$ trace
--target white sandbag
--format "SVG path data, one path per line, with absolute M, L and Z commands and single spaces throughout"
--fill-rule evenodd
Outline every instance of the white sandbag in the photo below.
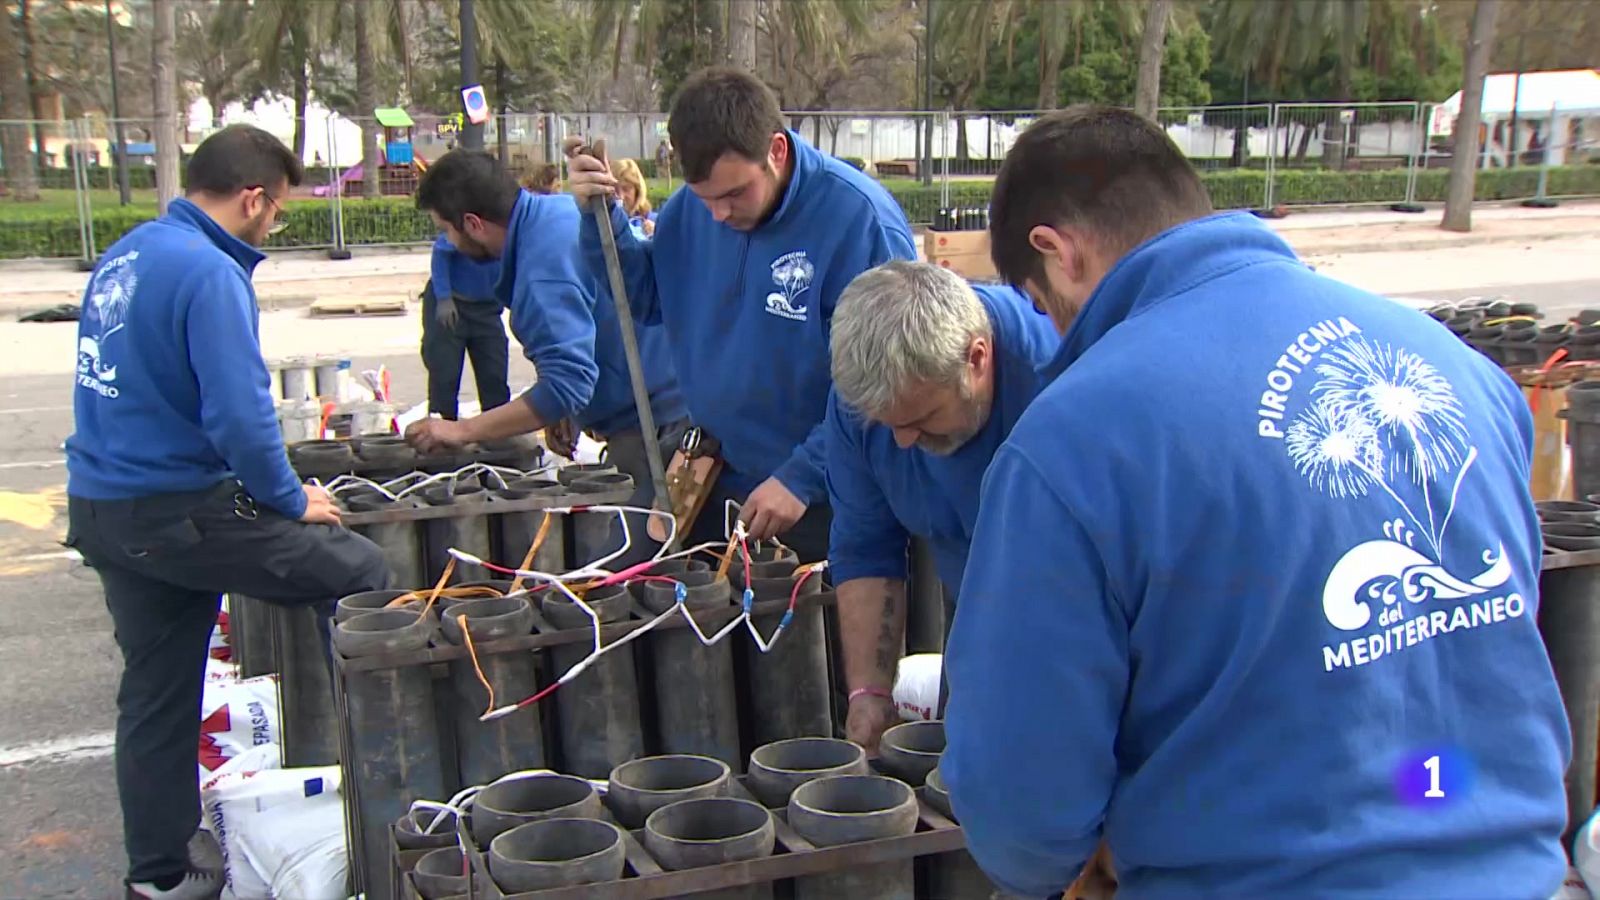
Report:
M 225 880 L 224 896 L 245 900 L 271 900 L 273 877 L 280 874 L 297 850 L 303 857 L 321 860 L 326 830 L 319 825 L 329 815 L 340 822 L 339 853 L 343 853 L 342 808 L 338 798 L 339 768 L 335 766 L 232 772 L 210 779 L 202 788 L 205 822 L 220 846 Z M 299 877 L 314 879 L 328 867 L 321 861 L 301 868 Z M 312 831 L 319 840 L 314 849 L 307 844 Z M 286 893 L 277 896 L 299 898 L 304 895 Z M 342 893 L 344 878 L 340 872 L 339 889 Z M 303 812 L 308 805 L 315 811 Z
M 336 787 L 272 810 L 258 819 L 256 827 L 239 836 L 238 846 L 255 871 L 268 882 L 270 896 L 276 900 L 345 900 L 348 861 L 342 803 Z
M 1575 835 L 1572 858 L 1573 863 L 1591 894 L 1600 893 L 1600 834 L 1596 834 L 1600 827 L 1596 825 L 1600 820 L 1600 811 L 1596 811 Z
M 201 783 L 202 792 L 225 776 L 235 773 L 256 772 L 282 768 L 282 749 L 275 743 L 268 743 L 251 748 L 225 761 L 220 767 Z
M 1577 868 L 1569 866 L 1562 886 L 1550 900 L 1592 900 L 1592 895 L 1586 884 L 1583 876 Z
M 220 682 L 231 683 L 239 681 L 239 666 L 235 663 L 209 658 L 206 665 L 205 678 L 206 683 Z
M 201 712 L 202 718 L 198 757 L 201 781 L 217 771 L 226 761 L 249 749 L 266 744 L 279 744 L 281 734 L 276 675 L 269 675 L 236 681 L 208 681 L 205 685 Z
M 925 653 L 906 656 L 900 660 L 892 693 L 897 710 L 904 721 L 932 720 L 936 717 L 942 681 L 942 654 Z
M 231 626 L 229 597 L 225 594 L 222 598 L 220 610 L 210 638 L 208 654 L 210 659 L 225 661 L 232 661 L 231 644 Z

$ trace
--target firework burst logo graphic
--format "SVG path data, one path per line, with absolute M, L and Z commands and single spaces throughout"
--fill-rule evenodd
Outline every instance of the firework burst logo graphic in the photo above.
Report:
M 1404 517 L 1385 518 L 1381 537 L 1352 547 L 1335 565 L 1324 586 L 1323 609 L 1331 625 L 1348 631 L 1366 626 L 1372 615 L 1366 597 L 1392 607 L 1402 599 L 1414 604 L 1434 598 L 1458 598 L 1480 594 L 1509 580 L 1510 570 L 1504 551 L 1483 553 L 1486 570 L 1469 579 L 1458 578 L 1444 567 L 1442 545 L 1462 483 L 1478 455 L 1470 443 L 1462 409 L 1450 384 L 1435 367 L 1413 352 L 1357 337 L 1328 352 L 1314 369 L 1321 380 L 1311 389 L 1311 402 L 1284 431 L 1284 444 L 1292 464 L 1314 489 L 1340 500 L 1384 494 L 1398 507 Z M 1404 613 L 1392 608 L 1378 621 L 1387 626 Z

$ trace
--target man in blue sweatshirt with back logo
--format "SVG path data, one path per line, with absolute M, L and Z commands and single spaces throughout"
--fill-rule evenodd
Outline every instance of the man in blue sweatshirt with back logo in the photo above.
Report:
M 117 696 L 116 775 L 129 868 L 125 894 L 131 898 L 206 898 L 221 889 L 218 873 L 195 868 L 186 849 L 201 816 L 195 763 L 205 662 L 222 592 L 237 593 L 284 606 L 314 606 L 329 616 L 338 596 L 387 587 L 390 575 L 380 548 L 339 526 L 339 510 L 321 487 L 301 486 L 287 460 L 258 339 L 258 309 L 250 278 L 290 188 L 302 181 L 302 164 L 280 141 L 260 129 L 235 125 L 215 133 L 199 146 L 187 165 L 187 198 L 173 200 L 165 216 L 133 230 L 110 247 L 88 281 L 79 331 L 73 434 L 67 441 L 69 542 L 101 579 L 124 665 Z
M 501 315 L 504 308 L 494 292 L 501 272 L 498 259 L 479 260 L 456 250 L 446 235 L 440 235 L 433 246 L 429 281 L 425 288 L 422 307 L 422 356 L 428 375 L 428 412 L 453 421 L 458 417 L 459 393 L 464 361 L 470 357 L 480 408 L 484 412 L 509 402 L 508 371 L 508 341 Z
M 688 183 L 663 206 L 652 239 L 635 234 L 615 197 L 619 186 L 604 159 L 580 153 L 570 159 L 569 187 L 585 206 L 581 243 L 590 272 L 599 280 L 607 278 L 598 225 L 588 206 L 593 197 L 607 197 L 633 315 L 642 323 L 664 323 L 692 421 L 718 440 L 725 467 L 688 539 L 692 543 L 722 538 L 724 501 L 742 502 L 741 518 L 754 539 L 782 538 L 805 562 L 825 559 L 829 518 L 824 470 L 824 420 L 829 389 L 828 342 L 836 297 L 858 273 L 892 258 L 916 258 L 911 231 L 899 206 L 876 181 L 836 158 L 825 155 L 785 128 L 775 96 L 759 79 L 736 69 L 714 68 L 691 75 L 673 104 L 667 127 Z
M 960 586 L 978 510 L 979 487 L 989 461 L 1042 384 L 1037 370 L 1052 358 L 1060 340 L 1049 319 L 1036 311 L 1026 296 L 1009 286 L 969 285 L 953 272 L 924 262 L 892 261 L 859 275 L 840 296 L 830 342 L 834 388 L 827 417 L 827 480 L 833 513 L 829 560 L 838 595 L 841 647 L 848 693 L 847 738 L 873 751 L 884 729 L 900 722 L 891 693 L 905 638 L 907 549 L 912 535 L 929 541 L 947 601 Z
M 500 259 L 501 274 L 496 289 L 500 301 L 511 309 L 511 328 L 537 371 L 537 383 L 515 401 L 461 422 L 430 418 L 411 425 L 405 437 L 423 450 L 501 439 L 544 429 L 551 448 L 570 457 L 577 427 L 590 431 L 607 444 L 607 459 L 634 479 L 635 491 L 627 506 L 651 507 L 653 485 L 614 305 L 582 267 L 577 252 L 579 210 L 569 195 L 538 195 L 523 191 L 492 155 L 479 151 L 455 150 L 433 163 L 418 187 L 417 206 L 429 212 L 458 251 L 476 259 Z M 668 453 L 685 428 L 686 413 L 668 358 L 662 328 L 637 328 L 639 348 L 658 433 L 650 437 Z M 630 514 L 628 530 L 633 544 L 614 566 L 647 560 L 660 546 L 647 538 L 643 514 Z M 614 529 L 614 549 L 622 544 L 621 527 Z
M 950 688 L 943 774 L 973 855 L 1000 887 L 1026 897 L 1061 892 L 1104 838 L 1124 897 L 1548 898 L 1563 882 L 1569 728 L 1536 620 L 1542 544 L 1530 496 L 1531 416 L 1519 389 L 1497 368 L 1434 321 L 1401 305 L 1313 273 L 1272 230 L 1248 213 L 1216 214 L 1194 170 L 1161 129 L 1128 111 L 1079 106 L 1040 118 L 1009 151 L 992 195 L 991 252 L 1001 276 L 1025 287 L 1065 334 L 1045 385 L 990 464 L 946 662 Z

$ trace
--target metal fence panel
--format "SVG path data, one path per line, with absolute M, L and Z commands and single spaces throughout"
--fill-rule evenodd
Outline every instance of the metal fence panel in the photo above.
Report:
M 1426 142 L 1417 102 L 1396 103 L 1285 103 L 1276 105 L 1273 128 L 1273 203 L 1284 206 L 1390 204 L 1407 201 L 1414 166 Z M 1338 178 L 1327 177 L 1328 173 L 1340 173 Z

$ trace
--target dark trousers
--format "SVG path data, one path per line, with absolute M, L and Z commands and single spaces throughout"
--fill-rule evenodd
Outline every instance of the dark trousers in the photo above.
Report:
M 222 593 L 236 593 L 287 606 L 311 605 L 330 617 L 338 596 L 387 587 L 390 573 L 379 547 L 342 528 L 299 523 L 257 506 L 236 482 L 227 482 L 205 491 L 153 496 L 125 501 L 95 501 L 70 497 L 68 545 L 78 549 L 100 578 L 124 665 L 117 696 L 116 774 L 131 881 L 152 881 L 184 870 L 188 864 L 187 845 L 200 819 L 197 759 L 205 663 Z
M 654 484 L 642 433 L 638 428 L 606 436 L 606 461 L 634 479 L 634 493 L 623 505 L 645 508 L 653 507 L 655 498 Z M 626 515 L 630 550 L 606 567 L 618 571 L 651 558 L 660 548 L 660 544 L 650 539 L 646 530 L 650 516 L 630 513 Z M 687 420 L 657 426 L 657 439 L 664 467 L 669 465 L 688 425 Z M 612 527 L 613 540 L 606 552 L 613 552 L 622 545 L 624 536 L 620 522 Z
M 827 560 L 832 509 L 826 503 L 812 503 L 797 523 L 788 531 L 778 536 L 779 541 L 794 550 L 802 564 Z M 720 477 L 713 486 L 710 496 L 701 511 L 683 545 L 687 547 L 707 542 L 726 542 L 727 538 L 724 530 L 726 502 L 730 500 L 742 504 L 748 495 L 731 491 L 726 485 L 726 479 Z
M 485 411 L 504 404 L 510 400 L 508 381 L 509 355 L 508 340 L 498 303 L 457 299 L 455 304 L 459 317 L 453 329 L 440 324 L 436 318 L 437 305 L 430 282 L 423 295 L 422 321 L 423 331 L 421 354 L 428 376 L 428 400 L 430 412 L 452 420 L 458 417 L 458 398 L 465 359 L 470 358 L 480 407 Z

